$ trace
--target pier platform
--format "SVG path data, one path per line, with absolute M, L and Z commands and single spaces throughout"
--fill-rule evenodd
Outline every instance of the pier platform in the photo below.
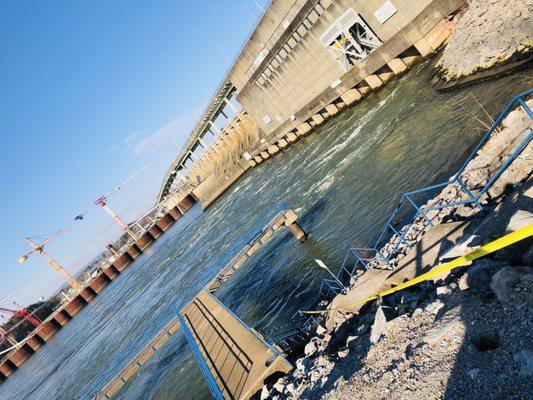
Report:
M 307 233 L 300 227 L 296 221 L 298 217 L 295 211 L 289 209 L 280 211 L 276 216 L 266 224 L 264 228 L 249 241 L 230 261 L 204 288 L 211 293 L 218 291 L 223 283 L 229 280 L 238 269 L 243 266 L 248 259 L 252 255 L 271 239 L 276 231 L 285 226 L 301 243 L 307 239 Z
M 262 387 L 266 378 L 276 372 L 287 372 L 291 370 L 292 366 L 275 347 L 268 343 L 254 331 L 248 327 L 229 310 L 204 289 L 183 309 L 179 316 L 185 335 L 213 395 L 217 400 L 230 399 L 248 399 Z

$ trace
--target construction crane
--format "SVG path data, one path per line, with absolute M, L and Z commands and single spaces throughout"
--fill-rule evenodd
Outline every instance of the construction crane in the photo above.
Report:
M 128 224 L 123 221 L 120 216 L 109 207 L 108 203 L 108 199 L 111 195 L 120 190 L 129 182 L 147 169 L 152 163 L 150 163 L 129 177 L 113 189 L 104 195 L 98 198 L 94 203 L 94 204 L 102 207 L 112 218 L 119 226 L 122 230 L 127 232 L 132 238 L 137 239 L 137 238 L 130 229 Z M 79 214 L 81 215 L 75 217 L 75 219 L 83 219 L 83 214 Z
M 36 317 L 30 313 L 27 309 L 23 307 L 18 309 L 19 310 L 14 310 L 2 307 L 0 307 L 0 312 L 4 312 L 10 314 L 15 317 L 17 317 L 23 319 L 27 321 L 36 327 L 38 327 L 41 323 L 41 321 Z M 13 302 L 16 306 L 20 307 L 17 303 Z
M 65 233 L 68 229 L 68 227 L 50 234 L 37 236 L 27 237 L 26 240 L 32 248 L 32 250 L 18 258 L 19 263 L 23 263 L 34 253 L 41 255 L 45 260 L 63 279 L 69 283 L 69 285 L 77 291 L 81 290 L 82 286 L 68 271 L 44 250 L 44 246 L 52 242 Z M 33 240 L 42 240 L 40 244 Z
M 6 340 L 12 345 L 17 345 L 17 341 L 9 334 L 11 333 L 7 331 L 1 327 L 0 328 L 0 343 Z M 10 297 L 22 290 L 23 288 L 27 286 L 29 282 L 26 282 L 18 288 L 9 293 L 0 299 L 0 305 L 4 302 Z

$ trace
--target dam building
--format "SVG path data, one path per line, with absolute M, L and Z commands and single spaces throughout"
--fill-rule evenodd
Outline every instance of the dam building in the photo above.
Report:
M 416 61 L 431 53 L 444 42 L 451 30 L 447 25 L 451 17 L 463 4 L 463 0 L 273 0 L 241 50 L 191 134 L 185 147 L 172 164 L 162 184 L 158 199 L 162 201 L 174 194 L 175 200 L 170 207 L 186 194 L 196 198 L 206 207 L 242 174 L 276 151 L 267 147 L 276 142 L 276 148 L 283 148 L 293 137 L 305 134 L 328 118 L 405 71 Z M 206 137 L 214 141 L 207 146 Z M 227 117 L 220 123 L 220 115 Z
M 388 62 L 407 50 L 422 38 L 459 5 L 459 1 L 419 0 L 351 0 L 285 1 L 273 1 L 230 72 L 229 79 L 238 89 L 237 99 L 265 133 L 269 134 L 281 129 L 288 131 L 304 122 L 317 111 L 323 102 L 343 94 L 365 74 L 393 72 Z M 414 48 L 413 52 L 425 53 L 425 48 Z M 369 56 L 378 49 L 374 57 Z

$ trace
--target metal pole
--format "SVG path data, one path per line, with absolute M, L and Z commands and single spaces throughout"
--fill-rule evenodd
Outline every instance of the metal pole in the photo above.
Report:
M 315 262 L 322 268 L 328 271 L 330 274 L 340 286 L 343 289 L 345 289 L 345 287 L 335 274 L 333 274 L 331 270 L 327 267 L 323 261 L 318 259 L 315 259 Z

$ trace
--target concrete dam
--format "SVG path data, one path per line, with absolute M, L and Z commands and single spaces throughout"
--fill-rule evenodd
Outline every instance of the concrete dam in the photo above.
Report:
M 360 101 L 371 92 L 380 88 L 396 76 L 403 74 L 409 67 L 441 46 L 452 31 L 453 21 L 450 16 L 464 3 L 458 0 L 422 1 L 407 1 L 395 5 L 389 1 L 321 1 L 273 1 L 225 77 L 194 129 L 186 145 L 173 162 L 163 182 L 159 195 L 159 201 L 168 201 L 167 207 L 172 208 L 186 195 L 194 196 L 206 208 L 247 171 L 289 146 L 344 108 Z
M 315 267 L 314 259 L 323 259 L 334 269 L 355 232 L 360 240 L 372 240 L 371 227 L 384 221 L 380 209 L 391 206 L 397 194 L 403 190 L 447 176 L 461 162 L 478 138 L 477 121 L 455 113 L 458 106 L 476 108 L 476 100 L 463 91 L 439 95 L 428 85 L 433 73 L 427 58 L 440 48 L 454 28 L 454 14 L 464 3 L 458 0 L 391 1 L 323 0 L 273 0 L 195 126 L 185 146 L 171 164 L 157 195 L 163 214 L 104 271 L 33 334 L 31 338 L 0 365 L 0 398 L 73 399 L 111 398 L 208 399 L 214 391 L 204 381 L 187 344 L 201 348 L 201 333 L 184 338 L 176 314 L 190 317 L 193 304 L 211 304 L 229 324 L 218 329 L 219 341 L 227 340 L 221 332 L 232 329 L 247 338 L 275 338 L 295 327 L 292 316 L 300 309 L 312 307 L 323 271 Z M 490 112 L 497 112 L 511 96 L 531 84 L 512 74 L 497 81 L 483 83 L 469 91 Z M 284 216 L 280 223 L 276 206 L 282 200 L 299 216 Z M 239 382 L 237 391 L 221 390 L 223 398 L 237 398 L 247 392 Z M 275 346 L 254 343 L 258 353 L 266 349 L 277 355 Z M 218 367 L 222 382 L 224 366 L 213 361 L 206 369 Z M 190 331 L 207 323 L 189 322 Z M 288 229 L 273 235 L 285 223 Z

